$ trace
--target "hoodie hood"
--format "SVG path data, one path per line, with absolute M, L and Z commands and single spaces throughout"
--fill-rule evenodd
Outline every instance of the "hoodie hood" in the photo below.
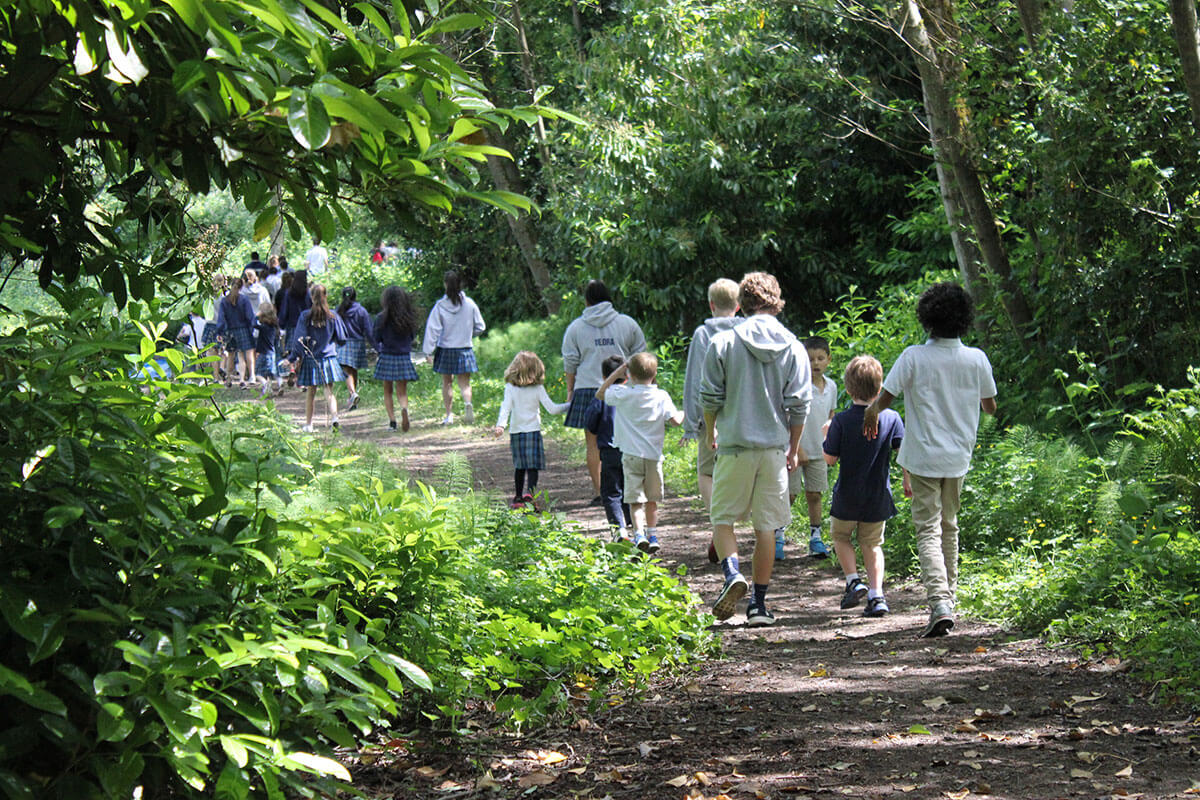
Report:
M 619 312 L 617 312 L 609 301 L 604 301 L 585 308 L 580 317 L 586 323 L 594 327 L 601 328 L 611 323 L 619 316 Z
M 453 314 L 457 314 L 464 310 L 467 304 L 464 302 L 455 305 L 445 294 L 437 303 L 443 313 Z
M 797 338 L 771 315 L 756 315 L 733 327 L 735 337 L 742 342 L 758 361 L 769 364 L 788 351 Z
M 719 332 L 736 327 L 746 320 L 742 317 L 733 316 L 729 317 L 714 317 L 706 319 L 703 324 L 708 333 L 710 338 Z

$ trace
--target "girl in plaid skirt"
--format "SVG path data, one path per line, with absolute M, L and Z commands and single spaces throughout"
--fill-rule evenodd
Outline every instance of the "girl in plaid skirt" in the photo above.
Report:
M 450 425 L 453 421 L 452 411 L 453 389 L 452 382 L 456 378 L 463 403 L 463 421 L 468 424 L 474 423 L 470 378 L 478 369 L 472 345 L 473 338 L 483 333 L 485 325 L 478 306 L 462 292 L 461 278 L 456 271 L 447 271 L 444 275 L 445 295 L 436 303 L 428 316 L 423 343 L 424 354 L 433 358 L 433 371 L 442 375 L 442 395 L 445 412 L 441 425 Z
M 233 281 L 230 291 L 217 303 L 216 326 L 218 339 L 229 353 L 227 364 L 227 376 L 233 375 L 239 354 L 247 374 L 238 371 L 239 387 L 244 389 L 248 383 L 256 384 L 254 364 L 254 351 L 253 328 L 256 320 L 250 299 L 244 291 L 244 283 L 242 278 L 238 278 Z M 231 378 L 227 377 L 226 386 L 231 386 Z
M 255 369 L 262 386 L 260 398 L 265 397 L 270 390 L 270 378 L 276 379 L 276 394 L 282 394 L 282 381 L 277 364 L 277 349 L 279 345 L 280 333 L 276 311 L 272 302 L 265 301 L 260 304 L 258 315 L 258 323 L 255 349 L 256 355 Z
M 340 320 L 329 307 L 325 287 L 317 283 L 311 289 L 312 306 L 300 315 L 289 344 L 288 363 L 300 362 L 298 382 L 300 386 L 308 388 L 306 399 L 306 422 L 302 429 L 306 432 L 313 432 L 312 420 L 314 411 L 316 387 L 322 386 L 331 418 L 331 427 L 336 430 L 339 426 L 336 397 L 331 384 L 344 380 L 337 358 L 337 345 L 345 340 Z
M 370 335 L 372 328 L 372 321 L 368 312 L 357 300 L 356 290 L 352 287 L 348 286 L 342 289 L 342 301 L 337 310 L 337 315 L 341 319 L 347 340 L 338 347 L 338 361 L 344 373 L 349 400 L 348 411 L 356 410 L 358 403 L 358 370 L 367 368 L 367 361 L 365 340 Z
M 388 415 L 390 430 L 396 430 L 397 426 L 393 395 L 394 390 L 398 395 L 401 409 L 400 429 L 407 432 L 410 427 L 408 408 L 407 383 L 419 378 L 411 361 L 412 341 L 418 329 L 418 316 L 410 295 L 399 286 L 393 285 L 385 289 L 381 298 L 382 312 L 378 315 L 372 330 L 372 344 L 380 355 L 376 365 L 374 377 L 383 381 L 385 409 Z
M 519 508 L 533 502 L 540 470 L 546 467 L 541 429 L 540 406 L 552 414 L 564 414 L 570 403 L 555 403 L 548 395 L 544 387 L 545 367 L 540 358 L 533 352 L 521 351 L 506 369 L 504 376 L 506 382 L 503 399 L 494 433 L 497 437 L 501 435 L 507 423 L 510 433 L 510 448 L 513 459 L 515 491 L 511 507 Z

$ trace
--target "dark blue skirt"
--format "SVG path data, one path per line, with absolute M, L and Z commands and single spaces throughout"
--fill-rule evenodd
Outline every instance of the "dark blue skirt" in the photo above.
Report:
M 337 357 L 339 364 L 343 367 L 348 367 L 358 370 L 364 369 L 368 366 L 365 342 L 363 339 L 349 339 L 337 347 Z
M 199 350 L 202 350 L 206 347 L 215 344 L 217 339 L 217 330 L 215 322 L 209 322 L 204 327 L 201 337 Z
M 472 348 L 437 348 L 434 353 L 433 372 L 441 374 L 454 375 L 474 373 L 478 371 L 476 359 Z
M 240 352 L 254 349 L 254 342 L 251 329 L 246 327 L 235 327 L 224 330 L 224 337 L 227 350 Z
M 278 371 L 276 353 L 274 349 L 259 353 L 256 356 L 255 368 L 256 375 L 263 377 L 278 377 Z
M 510 434 L 510 448 L 513 460 L 514 469 L 532 469 L 541 470 L 545 469 L 545 458 L 542 433 L 539 431 Z
M 374 375 L 375 379 L 390 381 L 418 381 L 418 374 L 408 353 L 402 354 L 381 354 L 376 364 Z
M 332 356 L 321 359 L 305 356 L 299 371 L 298 382 L 299 386 L 321 386 L 342 381 L 344 380 L 344 376 L 336 357 Z
M 596 388 L 582 388 L 576 387 L 573 392 L 571 404 L 567 411 L 564 423 L 566 427 L 583 429 L 585 425 L 586 412 L 596 393 Z

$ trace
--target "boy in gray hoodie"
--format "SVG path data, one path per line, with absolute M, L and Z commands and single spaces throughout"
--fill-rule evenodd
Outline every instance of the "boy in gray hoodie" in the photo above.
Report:
M 714 543 L 725 574 L 725 584 L 712 610 L 718 621 L 729 618 L 749 587 L 740 570 L 733 522 L 750 515 L 757 543 L 753 555 L 753 592 L 747 612 L 747 624 L 752 627 L 771 625 L 775 620 L 764 604 L 775 557 L 775 530 L 790 523 L 791 511 L 788 501 L 788 472 L 798 465 L 799 444 L 811 398 L 811 372 L 804 346 L 775 318 L 784 306 L 777 280 L 765 272 L 748 273 L 739 284 L 739 304 L 748 318 L 737 327 L 715 334 L 706 353 L 699 391 L 706 432 L 717 451 L 710 516 L 714 529 Z

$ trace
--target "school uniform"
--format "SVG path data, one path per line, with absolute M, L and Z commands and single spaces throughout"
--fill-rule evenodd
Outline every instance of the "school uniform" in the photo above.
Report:
M 358 370 L 368 367 L 365 339 L 371 334 L 372 322 L 369 314 L 361 304 L 355 301 L 343 313 L 339 313 L 345 331 L 346 341 L 338 346 L 338 360 L 340 365 Z
M 624 474 L 621 451 L 614 442 L 614 408 L 594 396 L 588 407 L 584 422 L 584 429 L 596 436 L 601 463 L 600 494 L 607 519 L 610 525 L 619 528 L 633 526 L 629 505 L 624 502 Z
M 240 292 L 235 306 L 229 299 L 230 295 L 225 295 L 217 305 L 216 332 L 224 338 L 227 350 L 240 352 L 254 349 L 253 328 L 256 321 L 250 299 L 244 292 Z
M 372 334 L 372 343 L 380 355 L 375 367 L 374 376 L 377 380 L 413 382 L 419 378 L 411 359 L 411 353 L 413 337 L 411 333 L 401 334 L 385 323 L 383 313 L 377 317 Z
M 337 345 L 345 339 L 340 319 L 333 311 L 325 324 L 320 326 L 311 323 L 311 308 L 301 314 L 294 331 L 293 341 L 289 343 L 289 361 L 302 360 L 298 375 L 299 386 L 319 386 L 342 381 L 344 377 L 337 358 Z
M 440 374 L 454 375 L 476 373 L 478 368 L 472 345 L 472 338 L 483 333 L 486 327 L 478 307 L 473 300 L 463 294 L 461 303 L 455 304 L 446 296 L 442 296 L 431 311 L 427 321 L 423 343 L 423 351 L 428 356 L 433 356 L 433 371 Z
M 496 426 L 502 428 L 507 425 L 510 433 L 510 447 L 514 468 L 518 470 L 526 469 L 541 470 L 545 469 L 544 447 L 541 430 L 540 407 L 552 414 L 563 414 L 568 408 L 568 403 L 555 403 L 547 394 L 544 385 L 521 386 L 505 383 L 504 395 Z
M 256 355 L 256 374 L 261 377 L 278 377 L 279 373 L 277 365 L 277 350 L 280 334 L 279 328 L 275 325 L 264 325 L 260 323 L 257 329 L 257 335 L 255 347 Z

